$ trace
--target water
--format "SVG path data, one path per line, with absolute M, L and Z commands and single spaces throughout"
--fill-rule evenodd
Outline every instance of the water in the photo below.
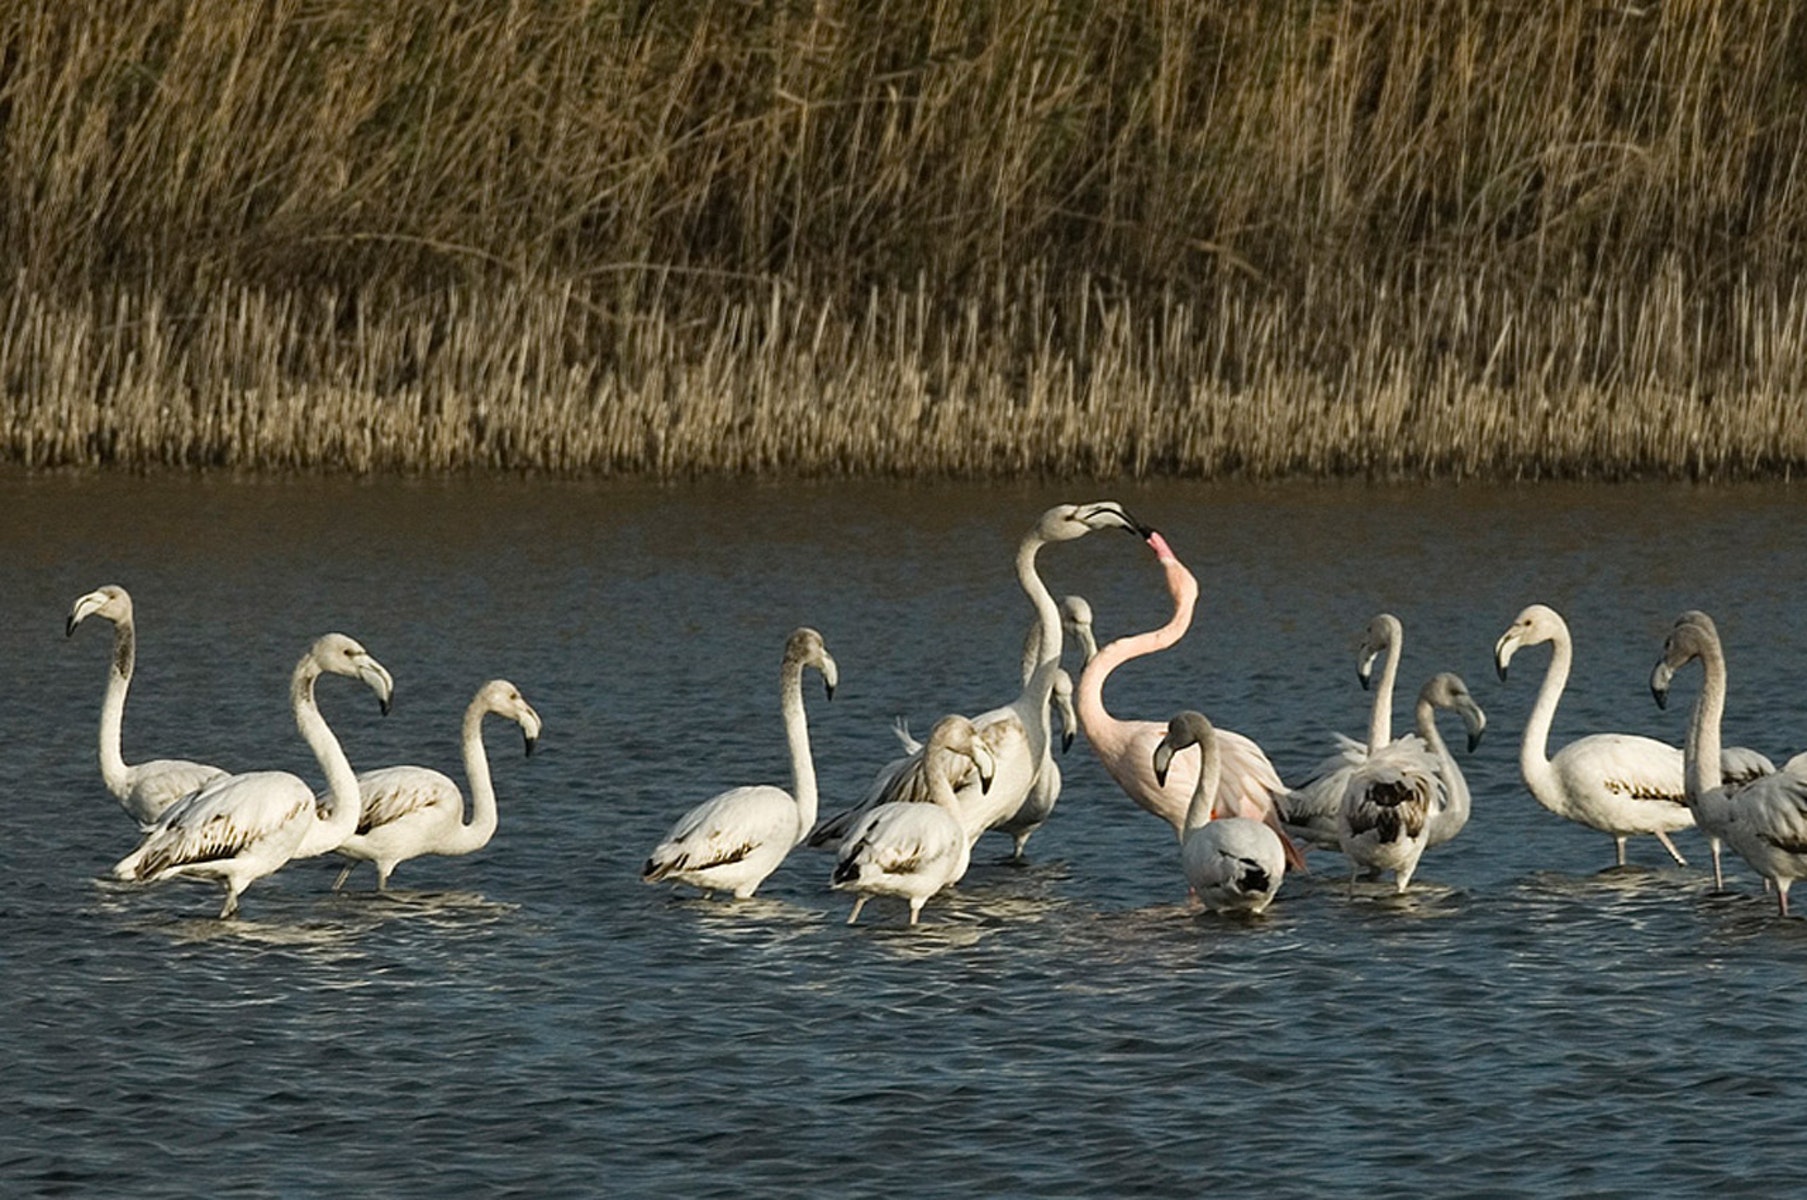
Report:
M 1492 677 L 1491 644 L 1522 605 L 1540 599 L 1566 612 L 1577 636 L 1577 674 L 1557 720 L 1556 741 L 1606 728 L 1680 737 L 1699 671 L 1678 678 L 1671 713 L 1657 712 L 1645 684 L 1672 615 L 1699 606 L 1719 618 L 1733 669 L 1728 734 L 1779 759 L 1807 746 L 1798 679 L 1807 649 L 1796 601 L 1807 526 L 1790 488 L 1508 488 L 619 485 L 177 481 L 75 477 L 1 480 L 0 651 L 12 783 L 2 800 L 0 1178 L 8 1195 L 501 1196 L 1077 1195 L 1208 1188 L 1295 1195 L 1764 1193 L 1802 1174 L 1807 923 L 1781 920 L 1741 862 L 1724 897 L 1642 839 L 1630 870 L 1610 873 L 1611 840 L 1545 814 L 1518 786 L 1514 746 L 1548 651 L 1522 651 L 1506 684 Z M 785 779 L 774 676 L 785 633 L 802 622 L 821 629 L 843 673 L 834 703 L 806 693 L 827 804 L 851 798 L 892 750 L 889 719 L 985 708 L 1011 695 L 1027 609 L 1008 567 L 1015 540 L 1047 503 L 1110 494 L 1162 529 L 1203 582 L 1199 619 L 1180 647 L 1120 670 L 1106 697 L 1117 714 L 1161 718 L 1188 705 L 1260 741 L 1291 780 L 1365 720 L 1353 649 L 1370 614 L 1390 608 L 1408 630 L 1399 706 L 1433 670 L 1459 670 L 1492 718 L 1486 743 L 1466 761 L 1476 814 L 1460 839 L 1428 857 L 1408 898 L 1345 892 L 1336 855 L 1289 879 L 1267 920 L 1235 923 L 1188 915 L 1171 835 L 1127 801 L 1076 743 L 1060 808 L 1018 869 L 988 840 L 967 882 L 908 931 L 882 902 L 852 929 L 821 855 L 798 853 L 749 904 L 708 903 L 637 882 L 638 862 L 675 815 L 723 786 Z M 139 670 L 125 720 L 128 760 L 171 754 L 318 777 L 285 712 L 287 672 L 313 635 L 336 628 L 357 635 L 397 676 L 397 710 L 385 720 L 359 684 L 325 680 L 321 703 L 356 765 L 420 762 L 455 773 L 458 714 L 484 678 L 513 679 L 546 719 L 541 753 L 522 760 L 517 730 L 490 725 L 502 830 L 478 856 L 404 863 L 388 897 L 328 891 L 337 864 L 317 859 L 251 886 L 239 921 L 217 922 L 218 892 L 194 885 L 131 889 L 101 878 L 134 839 L 92 761 L 108 634 L 103 622 L 60 636 L 72 599 L 107 581 L 131 587 L 139 608 Z M 1104 533 L 1042 554 L 1050 585 L 1090 597 L 1106 638 L 1165 619 L 1159 575 L 1135 539 Z

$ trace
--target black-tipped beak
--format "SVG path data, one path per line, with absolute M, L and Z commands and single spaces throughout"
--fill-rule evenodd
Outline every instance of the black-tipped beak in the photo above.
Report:
M 1500 662 L 1496 659 L 1495 663 L 1497 676 L 1500 681 L 1505 682 L 1508 678 L 1508 668 L 1506 664 Z
M 993 778 L 991 774 L 980 773 L 981 790 L 982 794 L 988 794 L 990 786 L 992 785 Z
M 392 708 L 392 695 L 380 697 L 379 702 L 380 711 L 381 715 L 388 716 Z
M 1069 751 L 1074 739 L 1074 735 L 1071 730 L 1063 731 L 1061 746 L 1063 752 Z
M 835 683 L 824 681 L 826 698 L 832 702 L 835 692 Z
M 65 637 L 72 636 L 79 623 L 73 616 L 66 619 L 65 628 Z
M 1371 686 L 1371 676 L 1368 672 L 1358 669 L 1358 681 L 1361 687 L 1364 691 L 1368 691 Z
M 1469 753 L 1472 753 L 1478 746 L 1481 743 L 1484 731 L 1473 731 L 1468 734 L 1467 741 L 1467 748 Z
M 1651 687 L 1651 691 L 1653 698 L 1659 709 L 1666 710 L 1667 702 L 1667 688 L 1659 686 L 1653 683 Z
M 536 749 L 538 740 L 536 737 L 529 735 L 524 735 L 525 753 L 525 757 L 531 757 Z

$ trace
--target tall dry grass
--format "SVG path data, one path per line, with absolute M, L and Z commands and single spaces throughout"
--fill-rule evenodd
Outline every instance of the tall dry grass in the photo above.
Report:
M 1807 238 L 1807 25 L 1791 3 L 1533 4 L 1502 0 L 1354 0 L 1260 4 L 1188 2 L 672 3 L 138 0 L 20 2 L 0 9 L 0 304 L 5 458 L 21 463 L 432 469 L 485 466 L 571 472 L 1062 473 L 1178 472 L 1716 476 L 1785 473 L 1807 461 L 1807 307 L 1795 284 Z

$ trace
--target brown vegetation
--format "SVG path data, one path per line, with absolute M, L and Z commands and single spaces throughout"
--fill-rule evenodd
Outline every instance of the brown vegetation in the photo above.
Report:
M 1807 464 L 1807 300 L 1795 286 L 1807 237 L 1807 23 L 1790 3 L 1546 4 L 1417 0 L 1270 3 L 670 3 L 135 0 L 22 0 L 0 12 L 0 378 L 5 389 L 0 459 L 21 463 L 430 470 L 483 467 L 564 472 L 991 474 L 1770 475 Z

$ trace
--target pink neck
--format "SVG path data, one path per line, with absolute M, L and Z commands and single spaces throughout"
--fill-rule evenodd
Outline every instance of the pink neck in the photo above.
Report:
M 1081 727 L 1089 741 L 1095 739 L 1095 731 L 1102 731 L 1114 721 L 1103 705 L 1102 690 L 1107 676 L 1123 662 L 1168 648 L 1179 640 L 1190 626 L 1199 591 L 1195 577 L 1175 556 L 1158 533 L 1148 538 L 1164 568 L 1170 594 L 1174 602 L 1174 613 L 1165 625 L 1155 630 L 1115 640 L 1102 648 L 1085 667 L 1075 690 L 1076 709 Z

